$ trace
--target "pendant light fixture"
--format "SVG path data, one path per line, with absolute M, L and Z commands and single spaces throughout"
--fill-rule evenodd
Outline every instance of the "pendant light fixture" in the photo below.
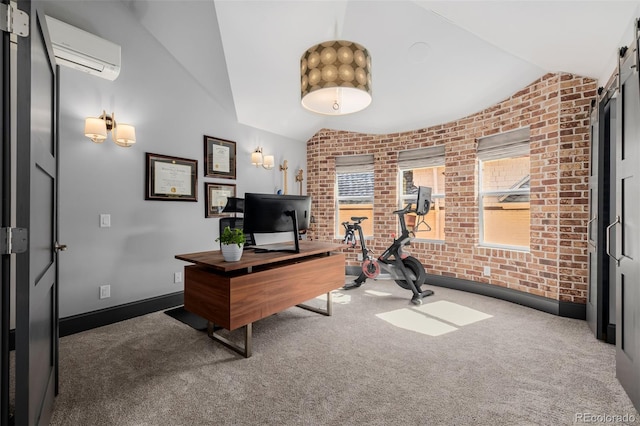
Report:
M 305 51 L 301 58 L 301 103 L 304 108 L 316 113 L 328 115 L 343 115 L 360 111 L 367 107 L 372 101 L 371 90 L 371 58 L 367 50 L 358 43 L 342 40 L 334 40 L 315 45 Z

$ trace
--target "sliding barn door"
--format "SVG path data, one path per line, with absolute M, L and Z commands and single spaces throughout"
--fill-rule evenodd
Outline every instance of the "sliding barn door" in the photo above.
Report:
M 612 222 L 616 215 L 616 207 L 617 203 L 616 192 L 617 181 L 616 180 L 616 153 L 618 105 L 617 93 L 618 85 L 616 80 L 615 93 L 605 106 L 605 133 L 607 140 L 607 155 L 608 173 L 605 177 L 605 180 L 602 192 L 607 192 L 609 202 L 606 210 L 603 211 L 603 222 L 605 227 Z M 617 314 L 616 301 L 616 294 L 617 280 L 616 278 L 617 264 L 616 260 L 611 257 L 606 257 L 603 266 L 604 279 L 608 280 L 609 291 L 608 294 L 608 308 L 607 343 L 615 344 L 616 340 L 616 326 L 615 328 Z M 611 245 L 616 247 L 615 233 L 612 233 L 611 238 L 612 238 Z M 603 239 L 606 240 L 606 233 Z
M 594 102 L 591 109 L 590 128 L 591 150 L 589 184 L 589 219 L 587 227 L 588 247 L 588 288 L 586 310 L 587 322 L 598 339 L 602 339 L 603 332 L 602 325 L 602 283 L 601 268 L 602 260 L 599 254 L 601 241 L 599 237 L 599 225 L 601 221 L 598 216 L 599 204 L 599 189 L 600 165 L 599 157 L 600 145 L 600 126 L 604 125 L 599 121 L 599 105 Z
M 611 343 L 615 343 L 615 331 L 611 332 L 611 326 L 616 322 L 611 320 L 611 315 L 615 313 L 615 309 L 610 308 L 616 297 L 611 298 L 611 293 L 615 286 L 609 275 L 610 271 L 610 259 L 607 255 L 607 236 L 606 229 L 609 224 L 610 210 L 615 199 L 610 190 L 611 180 L 616 178 L 614 173 L 616 167 L 611 167 L 611 154 L 612 140 L 615 141 L 615 116 L 615 98 L 617 90 L 617 79 L 614 79 L 606 91 L 599 92 L 600 97 L 598 102 L 592 105 L 591 118 L 591 150 L 589 184 L 589 219 L 587 227 L 588 247 L 588 289 L 586 309 L 587 322 L 597 338 Z M 612 233 L 608 244 L 615 244 L 615 237 Z
M 619 74 L 620 82 L 619 86 L 616 152 L 616 215 L 610 226 L 610 231 L 615 232 L 616 242 L 611 254 L 616 260 L 616 375 L 636 407 L 640 410 L 640 166 L 640 88 L 640 75 L 638 71 L 638 43 L 636 39 L 632 47 L 622 54 L 620 59 Z

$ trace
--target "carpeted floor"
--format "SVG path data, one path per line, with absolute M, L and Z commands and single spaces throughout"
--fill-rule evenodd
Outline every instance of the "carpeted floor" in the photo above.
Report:
M 584 321 L 562 318 L 492 298 L 437 287 L 421 308 L 409 304 L 410 294 L 390 281 L 369 281 L 358 290 L 334 292 L 334 314 L 329 318 L 295 307 L 253 324 L 253 356 L 247 360 L 209 339 L 206 334 L 160 312 L 62 338 L 60 342 L 60 393 L 55 403 L 52 425 L 513 425 L 565 425 L 577 423 L 583 415 L 626 416 L 640 422 L 638 414 L 615 377 L 615 347 L 596 340 Z M 241 339 L 241 329 L 230 335 Z

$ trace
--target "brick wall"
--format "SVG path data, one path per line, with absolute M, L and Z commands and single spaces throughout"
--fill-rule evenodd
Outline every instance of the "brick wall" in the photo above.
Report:
M 334 241 L 335 187 L 335 156 L 373 153 L 375 177 L 374 238 L 369 246 L 377 256 L 388 246 L 397 228 L 396 218 L 390 213 L 397 208 L 397 154 L 401 150 L 440 145 L 445 145 L 446 239 L 444 243 L 413 243 L 409 251 L 421 261 L 428 273 L 492 284 L 563 301 L 585 303 L 587 284 L 586 223 L 588 219 L 589 105 L 596 92 L 596 81 L 582 77 L 562 73 L 546 75 L 502 102 L 470 116 L 448 123 L 408 132 L 383 135 L 363 134 L 323 129 L 307 142 L 307 192 L 313 199 L 313 211 L 316 221 L 310 233 L 312 238 L 327 241 Z M 530 252 L 520 252 L 478 246 L 478 220 L 476 143 L 479 138 L 526 126 L 531 128 L 531 155 Z M 356 250 L 348 249 L 348 265 L 357 265 Z M 491 267 L 491 276 L 483 276 L 483 266 Z

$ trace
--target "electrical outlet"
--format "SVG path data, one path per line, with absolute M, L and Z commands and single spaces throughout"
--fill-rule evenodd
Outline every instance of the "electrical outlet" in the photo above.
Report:
M 110 297 L 110 285 L 104 285 L 99 287 L 100 291 L 99 292 L 99 298 L 101 299 L 105 299 Z
M 174 283 L 182 283 L 183 279 L 182 276 L 182 272 L 175 272 L 174 275 Z
M 489 276 L 491 275 L 491 268 L 488 266 L 484 266 L 483 275 L 488 277 Z
M 358 261 L 362 261 L 363 259 L 363 255 L 360 253 L 358 253 L 356 258 L 357 258 Z

